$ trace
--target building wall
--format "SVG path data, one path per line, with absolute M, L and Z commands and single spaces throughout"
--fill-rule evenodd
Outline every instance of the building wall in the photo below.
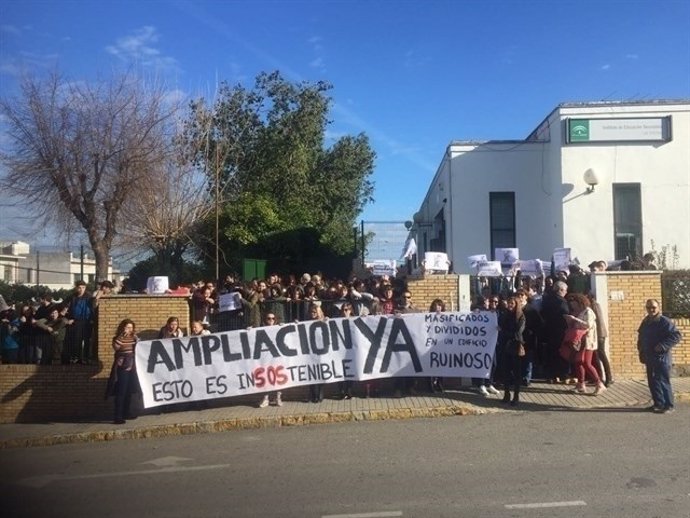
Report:
M 539 127 L 540 138 L 550 138 L 544 142 L 532 139 L 526 141 L 470 143 L 454 142 L 449 145 L 414 220 L 427 227 L 418 229 L 416 235 L 421 257 L 425 250 L 422 235 L 439 211 L 443 210 L 447 227 L 446 248 L 455 273 L 471 273 L 466 258 L 471 255 L 486 253 L 491 258 L 489 192 L 514 192 L 516 209 L 516 243 L 522 259 L 550 259 L 554 248 L 569 246 L 582 263 L 600 259 L 615 259 L 613 200 L 613 184 L 640 183 L 642 212 L 642 251 L 659 250 L 664 246 L 677 246 L 680 268 L 690 268 L 690 145 L 690 104 L 648 104 L 560 107 L 552 112 Z M 565 144 L 565 118 L 651 117 L 672 115 L 672 140 L 668 142 L 636 142 Z M 590 168 L 596 172 L 600 182 L 592 193 L 587 194 L 583 174 Z
M 515 192 L 516 239 L 523 258 L 549 258 L 553 249 L 552 243 L 562 243 L 562 237 L 559 212 L 551 218 L 549 210 L 534 210 L 550 201 L 545 198 L 544 191 L 556 189 L 544 184 L 551 182 L 554 174 L 559 175 L 558 171 L 552 171 L 547 159 L 549 143 L 537 142 L 519 142 L 515 143 L 489 143 L 469 146 L 450 144 L 451 158 L 444 167 L 442 176 L 434 185 L 425 202 L 426 218 L 432 218 L 439 209 L 439 200 L 446 199 L 445 210 L 447 225 L 447 251 L 453 263 L 454 273 L 471 273 L 465 259 L 471 255 L 486 253 L 488 257 L 492 258 L 490 207 L 490 192 Z M 445 193 L 439 193 L 440 185 L 445 188 Z
M 566 118 L 655 117 L 672 116 L 672 140 L 668 142 L 633 142 L 563 144 L 562 157 L 563 185 L 570 189 L 563 200 L 564 242 L 575 250 L 576 254 L 587 261 L 614 258 L 613 183 L 641 183 L 641 195 L 643 234 L 643 254 L 652 249 L 652 240 L 657 251 L 664 245 L 676 246 L 682 263 L 679 267 L 690 268 L 690 145 L 690 105 L 638 106 L 563 108 L 560 112 L 560 126 L 564 128 Z M 592 193 L 584 194 L 587 186 L 583 179 L 584 172 L 590 168 L 594 170 L 600 182 Z M 595 215 L 596 219 L 583 217 L 583 215 Z
M 83 265 L 83 276 L 80 256 L 75 256 L 70 252 L 42 252 L 37 256 L 35 252 L 19 260 L 20 272 L 19 282 L 34 285 L 37 281 L 37 265 L 40 269 L 38 273 L 38 280 L 40 284 L 55 290 L 72 288 L 77 280 L 82 279 L 88 283 L 95 282 L 96 263 L 94 258 L 85 255 Z M 121 273 L 109 263 L 106 277 L 115 283 L 121 279 Z

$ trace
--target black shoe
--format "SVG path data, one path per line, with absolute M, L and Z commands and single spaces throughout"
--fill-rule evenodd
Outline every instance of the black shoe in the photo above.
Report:
M 510 405 L 514 407 L 518 406 L 519 402 L 519 400 L 518 398 L 514 398 L 510 403 Z
M 115 419 L 113 422 L 113 424 L 119 425 L 124 424 L 127 422 L 123 419 Z
M 504 395 L 503 399 L 502 397 L 502 403 L 509 403 L 510 401 L 510 394 L 511 393 L 507 392 Z

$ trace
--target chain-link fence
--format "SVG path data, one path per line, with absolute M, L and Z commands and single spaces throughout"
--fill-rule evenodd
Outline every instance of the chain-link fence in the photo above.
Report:
M 404 221 L 362 221 L 360 229 L 360 244 L 359 244 L 362 262 L 369 265 L 375 261 L 388 260 L 395 260 L 400 264 L 404 249 L 409 233 Z

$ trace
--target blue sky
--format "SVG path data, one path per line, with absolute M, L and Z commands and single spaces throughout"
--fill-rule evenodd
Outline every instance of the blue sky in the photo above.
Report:
M 377 155 L 374 176 L 376 201 L 361 214 L 364 220 L 408 220 L 419 207 L 448 143 L 458 139 L 517 139 L 526 137 L 559 102 L 573 101 L 690 98 L 690 0 L 434 1 L 292 1 L 187 1 L 149 0 L 125 1 L 4 0 L 0 7 L 0 88 L 3 95 L 14 93 L 21 70 L 46 71 L 56 67 L 74 79 L 89 79 L 134 60 L 158 75 L 174 95 L 212 98 L 218 80 L 252 85 L 257 72 L 279 70 L 290 80 L 326 80 L 334 85 L 329 137 L 366 132 Z M 18 220 L 0 203 L 0 238 L 17 238 L 29 222 Z

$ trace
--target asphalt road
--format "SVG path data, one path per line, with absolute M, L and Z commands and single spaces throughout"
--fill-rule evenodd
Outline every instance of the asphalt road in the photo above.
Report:
M 538 413 L 516 412 L 484 416 L 352 423 L 241 431 L 229 433 L 0 451 L 0 513 L 9 517 L 245 517 L 460 517 L 690 517 L 690 406 L 684 403 L 674 414 L 658 415 L 633 409 L 548 412 Z

